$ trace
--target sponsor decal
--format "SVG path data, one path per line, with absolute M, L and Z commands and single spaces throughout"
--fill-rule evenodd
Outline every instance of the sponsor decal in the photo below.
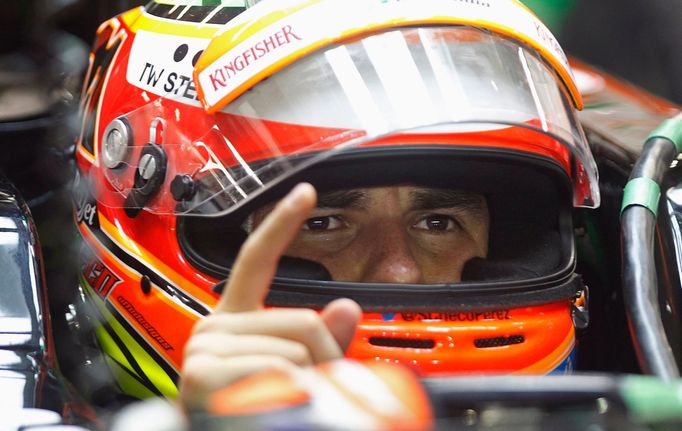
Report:
M 78 224 L 85 223 L 92 228 L 99 228 L 99 223 L 97 205 L 94 198 L 89 191 L 89 182 L 88 178 L 82 179 L 80 172 L 77 172 L 74 180 L 73 189 L 73 198 L 74 206 L 76 209 L 76 218 Z
M 228 28 L 221 34 L 228 34 L 231 30 L 235 30 L 234 45 L 230 42 L 210 48 L 225 51 L 214 62 L 198 72 L 197 83 L 203 95 L 203 105 L 211 111 L 221 108 L 226 103 L 238 96 L 243 89 L 242 85 L 251 79 L 266 77 L 260 75 L 279 64 L 284 65 L 293 60 L 296 53 L 301 53 L 313 46 L 342 37 L 350 37 L 361 29 L 381 28 L 386 26 L 397 27 L 416 21 L 422 23 L 432 19 L 441 22 L 443 17 L 449 17 L 453 23 L 480 25 L 507 34 L 511 33 L 528 42 L 541 48 L 551 62 L 570 75 L 570 69 L 565 55 L 549 30 L 528 10 L 513 1 L 460 0 L 449 2 L 423 0 L 419 1 L 378 0 L 366 3 L 366 10 L 361 14 L 337 2 L 321 2 L 292 14 L 245 38 L 234 28 Z M 393 7 L 387 8 L 385 3 L 391 3 Z M 330 15 L 337 19 L 329 20 Z
M 78 224 L 85 222 L 88 226 L 93 227 L 98 227 L 97 211 L 97 207 L 96 202 L 92 201 L 83 200 L 76 203 L 76 207 L 77 211 L 76 215 Z
M 154 94 L 171 98 L 187 104 L 198 105 L 198 98 L 192 75 L 194 66 L 210 41 L 209 39 L 173 36 L 139 30 L 136 35 L 132 48 L 126 76 L 128 83 Z
M 153 284 L 168 296 L 177 299 L 191 311 L 199 317 L 210 314 L 210 308 L 186 292 L 182 290 L 155 268 L 149 267 L 148 263 L 144 262 L 132 252 L 113 240 L 101 229 L 91 229 L 90 231 L 100 245 L 108 251 L 105 251 L 123 267 L 141 276 L 147 276 Z M 92 250 L 89 245 L 82 248 L 81 262 L 86 262 L 82 265 L 83 269 L 95 257 Z
M 95 228 L 99 228 L 99 222 L 98 218 L 97 205 L 94 199 L 86 197 L 82 197 L 75 202 L 77 223 L 86 223 L 90 227 Z
M 291 25 L 285 25 L 276 31 L 266 36 L 233 57 L 226 57 L 223 62 L 214 67 L 213 72 L 208 74 L 208 79 L 214 92 L 228 86 L 228 81 L 237 76 L 253 63 L 277 50 L 283 46 L 291 44 L 294 41 L 304 40 L 295 33 Z
M 293 54 L 308 45 L 318 37 L 313 34 L 304 34 L 299 30 L 300 16 L 298 20 L 279 24 L 275 27 L 272 26 L 250 38 L 228 51 L 199 73 L 198 78 L 199 83 L 204 91 L 205 102 L 209 105 L 214 105 L 221 99 L 268 67 Z
M 568 64 L 568 60 L 565 54 L 560 46 L 558 42 L 545 25 L 541 22 L 536 20 L 533 24 L 538 38 L 541 43 L 558 57 L 563 64 Z M 570 68 L 567 70 L 571 71 Z
M 85 222 L 91 227 L 96 227 L 98 223 L 97 216 L 97 208 L 96 203 L 92 202 L 81 202 L 77 208 L 77 222 L 80 223 Z
M 476 0 L 456 0 L 462 3 L 464 3 L 489 8 L 491 7 L 490 3 L 486 1 Z
M 165 19 L 194 23 L 202 23 L 202 25 L 221 25 L 225 24 L 234 18 L 246 9 L 246 0 L 230 0 L 226 1 L 214 0 L 205 0 L 203 1 L 176 1 L 160 3 L 158 2 L 148 4 L 145 8 L 145 13 Z
M 90 263 L 86 265 L 83 271 L 83 275 L 93 289 L 102 297 L 106 297 L 113 287 L 117 284 L 122 281 L 115 273 L 100 261 L 97 259 L 93 259 Z
M 120 294 L 116 299 L 117 301 L 129 314 L 157 343 L 165 350 L 174 350 L 173 346 L 165 340 L 155 328 L 154 326 L 150 324 L 142 314 L 135 308 L 133 304 L 122 296 Z
M 498 310 L 458 312 L 418 312 L 420 313 L 405 312 L 400 314 L 404 321 L 432 321 L 465 322 L 474 322 L 484 320 L 510 320 L 509 311 L 507 308 Z

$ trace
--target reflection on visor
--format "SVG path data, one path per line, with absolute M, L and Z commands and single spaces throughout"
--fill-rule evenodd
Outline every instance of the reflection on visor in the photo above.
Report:
M 566 95 L 548 67 L 525 48 L 493 34 L 468 27 L 430 28 L 390 31 L 312 54 L 258 84 L 218 113 L 211 115 L 168 98 L 155 101 L 118 119 L 131 127 L 129 143 L 123 157 L 105 144 L 109 138 L 105 132 L 103 151 L 111 151 L 122 160 L 115 167 L 104 170 L 108 186 L 96 195 L 103 204 L 116 207 L 137 207 L 159 214 L 199 213 L 213 215 L 232 212 L 266 190 L 306 168 L 349 148 L 379 145 L 399 137 L 426 136 L 434 134 L 451 137 L 450 146 L 464 133 L 489 134 L 491 146 L 496 146 L 497 131 L 511 130 L 516 126 L 538 130 L 550 138 L 532 144 L 541 152 L 562 155 L 567 148 L 576 159 L 574 202 L 577 206 L 597 206 L 599 202 L 596 167 Z M 155 136 L 150 127 L 156 121 L 163 125 L 163 137 Z M 121 139 L 114 134 L 110 139 Z

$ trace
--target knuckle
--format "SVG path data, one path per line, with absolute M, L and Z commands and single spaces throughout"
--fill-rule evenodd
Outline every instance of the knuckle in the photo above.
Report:
M 216 314 L 211 314 L 198 320 L 192 328 L 192 335 L 204 334 L 212 332 L 228 332 L 232 326 L 233 320 L 230 313 L 214 313 Z
M 227 382 L 219 370 L 216 369 L 217 362 L 215 358 L 207 354 L 200 354 L 186 359 L 183 364 L 179 383 L 180 395 L 185 402 L 197 402 L 197 396 L 201 397 L 218 388 L 215 381 Z
M 305 345 L 299 343 L 295 343 L 291 349 L 289 357 L 289 360 L 293 363 L 297 365 L 307 365 L 312 364 L 312 358 L 310 353 L 308 349 Z
M 321 328 L 323 323 L 321 318 L 317 312 L 309 309 L 304 309 L 306 310 L 301 310 L 298 316 L 300 328 L 303 332 L 310 333 L 317 333 Z
M 288 370 L 294 367 L 294 363 L 290 360 L 282 356 L 270 356 L 265 362 L 262 367 L 262 369 L 272 368 L 284 370 Z
M 184 348 L 184 353 L 186 357 L 187 357 L 207 352 L 210 348 L 215 342 L 215 337 L 210 334 L 204 333 L 198 333 L 190 337 L 186 344 Z

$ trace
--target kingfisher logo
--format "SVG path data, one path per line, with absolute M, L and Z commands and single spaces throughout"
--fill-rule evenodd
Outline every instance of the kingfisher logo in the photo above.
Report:
M 279 30 L 254 44 L 236 56 L 228 60 L 213 72 L 209 74 L 209 78 L 213 91 L 217 91 L 221 88 L 226 87 L 229 80 L 244 70 L 248 66 L 283 46 L 290 44 L 295 40 L 301 41 L 303 39 L 295 33 L 290 25 L 286 25 Z

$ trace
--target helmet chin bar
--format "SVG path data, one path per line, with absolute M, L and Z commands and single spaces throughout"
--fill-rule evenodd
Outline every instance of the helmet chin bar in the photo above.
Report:
M 504 307 L 512 308 L 542 304 L 563 300 L 574 300 L 584 292 L 586 288 L 579 274 L 570 273 L 560 280 L 537 280 L 526 283 L 497 283 L 493 286 L 477 283 L 468 283 L 433 285 L 350 283 L 327 281 L 300 280 L 276 278 L 266 300 L 266 305 L 278 307 L 299 307 L 321 309 L 336 298 L 348 298 L 358 302 L 365 312 L 406 311 L 453 311 L 478 311 Z M 222 293 L 226 283 L 222 281 L 213 286 L 213 292 Z

